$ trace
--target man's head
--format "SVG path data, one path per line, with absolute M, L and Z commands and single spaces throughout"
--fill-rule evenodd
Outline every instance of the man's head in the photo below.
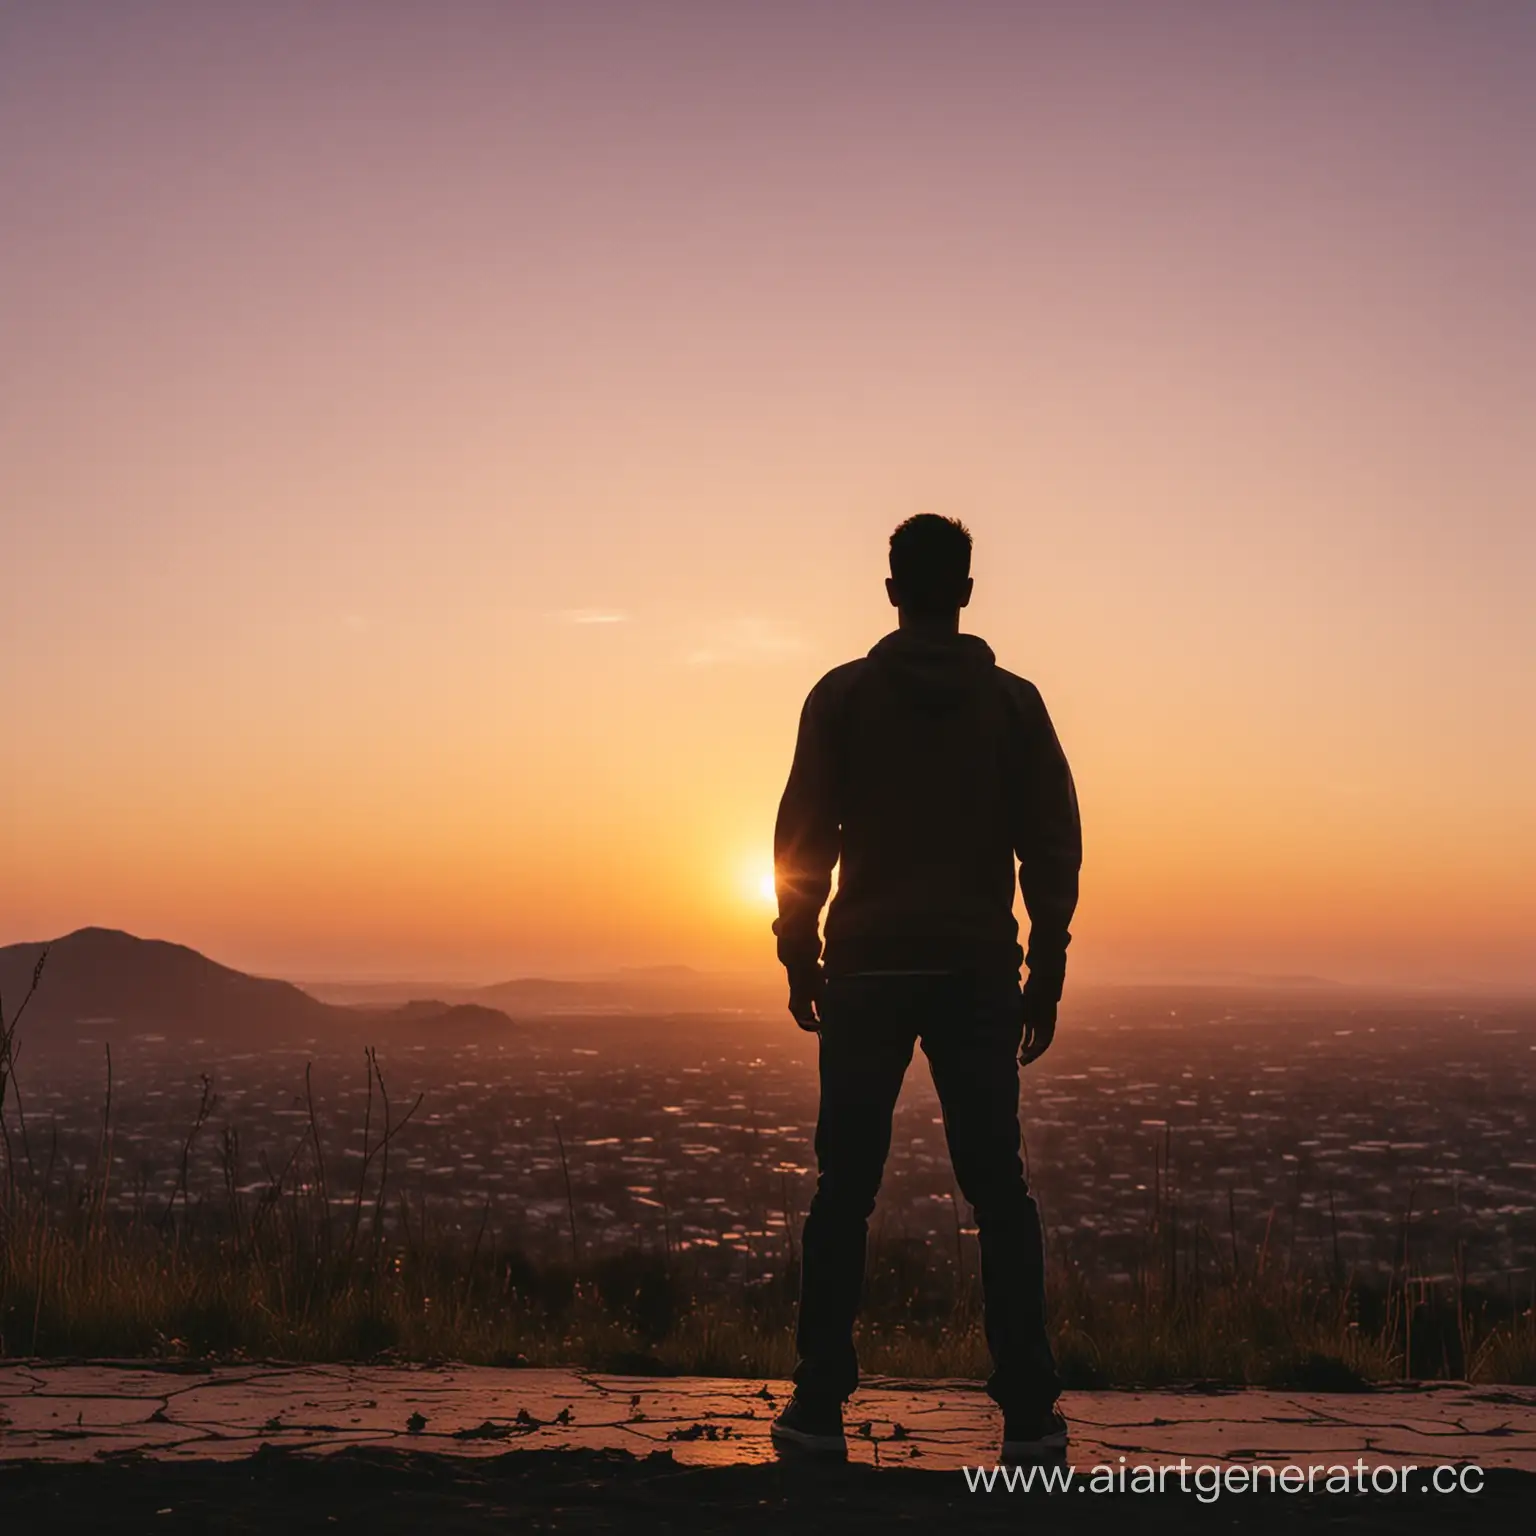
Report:
M 886 584 L 889 600 L 904 616 L 919 620 L 957 620 L 959 610 L 969 603 L 973 584 L 969 574 L 973 539 L 961 521 L 925 512 L 903 521 L 891 535 L 889 557 L 891 575 Z

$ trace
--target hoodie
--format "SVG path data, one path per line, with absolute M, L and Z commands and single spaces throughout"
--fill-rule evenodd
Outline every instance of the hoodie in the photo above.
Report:
M 804 702 L 794 757 L 775 827 L 778 958 L 791 969 L 822 959 L 829 975 L 874 970 L 953 970 L 1015 975 L 1027 963 L 1033 990 L 1060 998 L 1081 860 L 1080 822 L 1071 773 L 1040 694 L 1032 684 L 997 666 L 992 650 L 979 637 L 963 634 L 935 637 L 899 630 L 883 638 L 865 657 L 835 669 L 821 679 Z M 1013 910 L 1014 862 L 1030 925 L 1028 952 L 1021 951 Z M 824 951 L 817 923 L 837 865 L 839 888 L 826 915 Z

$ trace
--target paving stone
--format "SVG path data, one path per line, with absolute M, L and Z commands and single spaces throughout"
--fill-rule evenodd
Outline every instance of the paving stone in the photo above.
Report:
M 69 1462 L 129 1455 L 171 1460 L 241 1459 L 267 1444 L 318 1454 L 356 1445 L 389 1446 L 464 1457 L 497 1456 L 516 1449 L 665 1450 L 690 1465 L 754 1464 L 773 1459 L 768 1426 L 790 1392 L 787 1382 L 709 1378 L 633 1378 L 559 1370 L 408 1366 L 254 1365 L 164 1369 L 141 1362 L 0 1361 L 0 1459 Z M 1472 1462 L 1536 1472 L 1536 1388 L 1435 1384 L 1344 1394 L 1248 1390 L 1068 1392 L 1061 1404 L 1071 1423 L 1074 1465 L 1193 1461 L 1292 1464 Z M 861 1388 L 848 1410 L 850 1460 L 879 1466 L 910 1465 L 939 1469 L 993 1461 L 1001 1430 L 998 1412 L 974 1382 L 874 1379 Z

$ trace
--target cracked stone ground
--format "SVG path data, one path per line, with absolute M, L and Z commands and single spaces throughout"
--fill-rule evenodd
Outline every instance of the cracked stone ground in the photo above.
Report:
M 365 1522 L 373 1529 L 699 1529 L 878 1528 L 961 1519 L 968 1529 L 1007 1523 L 1016 1494 L 969 1495 L 958 1469 L 994 1461 L 1000 1426 L 995 1409 L 972 1383 L 870 1381 L 850 1404 L 850 1466 L 829 1468 L 778 1464 L 768 1441 L 768 1423 L 788 1393 L 785 1383 L 701 1378 L 624 1378 L 556 1370 L 295 1365 L 197 1367 L 20 1361 L 0 1364 L 0 1510 L 55 1520 L 107 1518 L 116 1529 L 142 1522 L 159 1529 L 331 1529 Z M 1444 1385 L 1334 1394 L 1257 1391 L 1070 1392 L 1062 1402 L 1074 1429 L 1070 1460 L 1078 1468 L 1189 1461 L 1255 1465 L 1474 1463 L 1489 1473 L 1484 1496 L 1234 1496 L 1203 1505 L 1191 1495 L 1098 1495 L 1080 1506 L 1058 1496 L 1048 1505 L 1065 1530 L 1124 1521 L 1260 1525 L 1303 1516 L 1358 1529 L 1468 1529 L 1536 1507 L 1536 1389 Z

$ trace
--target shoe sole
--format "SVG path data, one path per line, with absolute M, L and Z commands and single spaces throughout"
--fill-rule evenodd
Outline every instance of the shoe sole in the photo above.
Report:
M 1023 1442 L 1006 1440 L 1002 1443 L 1000 1460 L 1005 1461 L 1015 1460 L 1019 1461 L 1040 1460 L 1064 1456 L 1068 1445 L 1068 1434 L 1064 1430 L 1044 1436 L 1037 1440 Z
M 808 1432 L 774 1424 L 770 1430 L 771 1441 L 777 1446 L 818 1455 L 846 1455 L 847 1446 L 845 1436 L 816 1435 Z

